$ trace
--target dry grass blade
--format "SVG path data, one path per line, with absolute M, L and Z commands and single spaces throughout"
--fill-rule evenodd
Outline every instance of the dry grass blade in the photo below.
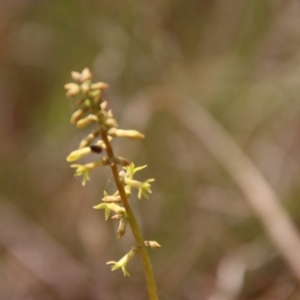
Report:
M 174 101 L 172 105 L 168 106 L 168 110 L 179 120 L 182 125 L 194 134 L 196 138 L 200 140 L 223 166 L 231 176 L 243 192 L 248 203 L 252 209 L 264 226 L 266 232 L 276 248 L 280 251 L 282 256 L 300 283 L 300 238 L 296 228 L 289 216 L 281 205 L 279 200 L 276 194 L 270 185 L 263 176 L 260 171 L 244 153 L 237 144 L 221 125 L 218 121 L 213 118 L 204 108 L 194 102 L 186 100 L 182 103 Z

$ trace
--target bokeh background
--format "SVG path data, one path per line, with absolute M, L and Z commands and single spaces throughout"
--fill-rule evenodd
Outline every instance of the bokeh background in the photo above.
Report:
M 115 145 L 116 152 L 139 165 L 147 164 L 148 168 L 139 174 L 140 179 L 155 177 L 152 196 L 146 201 L 131 200 L 146 239 L 161 242 L 162 249 L 150 251 L 161 300 L 227 300 L 242 299 L 291 300 L 300 299 L 298 282 L 267 233 L 262 221 L 252 209 L 236 181 L 201 138 L 186 126 L 187 116 L 180 118 L 176 112 L 192 103 L 208 115 L 230 136 L 266 179 L 296 227 L 300 227 L 300 150 L 300 3 L 296 0 L 229 0 L 198 0 L 108 1 L 86 0 L 9 0 L 0 3 L 0 256 L 0 299 L 94 300 L 148 299 L 140 261 L 138 256 L 128 265 L 131 277 L 125 279 L 120 271 L 112 272 L 105 262 L 121 258 L 133 244 L 130 232 L 119 242 L 115 234 L 116 224 L 104 221 L 103 212 L 94 210 L 92 206 L 99 203 L 104 189 L 113 193 L 114 185 L 109 169 L 96 170 L 92 175 L 92 181 L 84 188 L 65 159 L 86 134 L 85 130 L 79 131 L 68 122 L 75 105 L 65 97 L 63 85 L 70 81 L 70 71 L 91 68 L 95 79 L 109 83 L 110 87 L 105 96 L 122 128 L 134 128 L 147 134 L 143 141 L 118 141 Z

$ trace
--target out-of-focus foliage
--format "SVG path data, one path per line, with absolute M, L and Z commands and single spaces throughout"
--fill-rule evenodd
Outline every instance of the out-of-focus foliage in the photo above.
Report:
M 175 116 L 160 108 L 167 102 L 171 105 L 170 91 L 180 99 L 189 98 L 203 106 L 222 124 L 268 180 L 297 225 L 300 221 L 299 146 L 300 140 L 300 7 L 297 0 L 248 1 L 244 0 L 142 1 L 15 0 L 2 2 L 0 9 L 0 219 L 0 299 L 61 299 L 65 300 L 94 299 L 146 299 L 146 289 L 139 259 L 129 263 L 130 279 L 111 271 L 105 262 L 120 256 L 132 246 L 132 237 L 127 234 L 120 248 L 112 237 L 115 229 L 105 224 L 100 212 L 91 208 L 100 201 L 103 190 L 114 190 L 113 181 L 108 169 L 103 172 L 95 172 L 93 180 L 83 189 L 79 180 L 74 179 L 65 158 L 86 133 L 79 136 L 69 123 L 73 105 L 64 96 L 63 84 L 70 81 L 70 71 L 90 67 L 97 79 L 110 84 L 106 97 L 122 128 L 136 128 L 147 135 L 143 142 L 123 142 L 116 145 L 117 153 L 141 165 L 147 164 L 146 177 L 156 177 L 151 197 L 143 205 L 133 200 L 146 239 L 157 239 L 162 246 L 161 250 L 150 252 L 157 280 L 160 299 L 235 299 L 222 297 L 222 290 L 239 293 L 236 299 L 299 299 L 300 294 L 291 273 L 266 235 L 263 228 L 246 204 L 244 197 L 229 175 L 199 141 L 179 123 Z

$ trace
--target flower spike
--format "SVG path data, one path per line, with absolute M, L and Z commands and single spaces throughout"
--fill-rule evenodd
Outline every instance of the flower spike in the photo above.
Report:
M 155 181 L 152 178 L 145 181 L 139 181 L 134 179 L 135 173 L 144 169 L 146 165 L 137 167 L 129 160 L 120 156 L 115 155 L 112 143 L 112 140 L 122 137 L 133 139 L 142 139 L 145 135 L 136 130 L 120 129 L 112 111 L 108 107 L 107 101 L 103 99 L 104 90 L 108 88 L 108 84 L 101 82 L 92 82 L 93 77 L 91 72 L 87 67 L 81 72 L 71 72 L 72 80 L 74 81 L 65 85 L 66 93 L 67 97 L 72 98 L 76 107 L 76 111 L 72 114 L 70 122 L 75 125 L 78 129 L 87 128 L 92 128 L 80 142 L 78 148 L 73 151 L 67 156 L 66 160 L 71 163 L 70 167 L 75 169 L 75 176 L 82 176 L 82 185 L 85 185 L 90 179 L 90 172 L 99 167 L 106 166 L 111 169 L 117 190 L 109 195 L 105 190 L 101 203 L 92 207 L 95 209 L 100 209 L 104 210 L 105 221 L 109 219 L 118 221 L 117 237 L 122 238 L 126 232 L 126 229 L 130 228 L 134 235 L 136 245 L 125 255 L 118 261 L 110 261 L 106 263 L 112 265 L 111 270 L 121 269 L 125 277 L 130 275 L 127 269 L 127 264 L 139 250 L 142 258 L 144 270 L 146 277 L 150 299 L 157 300 L 156 289 L 154 278 L 151 265 L 146 248 L 151 248 L 156 249 L 161 247 L 156 241 L 144 241 L 139 225 L 130 204 L 131 190 L 136 188 L 138 200 L 143 197 L 147 198 L 149 193 L 151 193 L 151 182 Z M 88 158 L 93 160 L 84 164 L 74 163 L 83 158 Z M 105 155 L 101 157 L 103 151 Z

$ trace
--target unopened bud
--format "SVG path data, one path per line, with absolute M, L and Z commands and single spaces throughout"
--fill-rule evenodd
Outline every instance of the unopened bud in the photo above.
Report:
M 113 117 L 113 114 L 111 108 L 109 111 L 108 109 L 107 116 L 109 117 Z
M 106 125 L 111 128 L 113 127 L 114 128 L 118 127 L 117 121 L 113 118 L 109 117 L 111 118 L 107 118 L 105 122 Z
M 83 148 L 87 146 L 91 145 L 91 144 L 100 134 L 100 129 L 97 129 L 95 130 L 84 139 L 81 142 L 79 146 L 79 148 Z
M 155 241 L 144 241 L 144 245 L 147 247 L 155 249 L 161 248 L 161 245 Z
M 105 144 L 102 140 L 99 140 L 95 142 L 94 146 L 97 146 L 103 148 L 101 149 L 106 149 L 106 145 Z
M 92 151 L 90 147 L 84 147 L 86 148 L 79 149 L 74 151 L 69 154 L 66 160 L 69 162 L 71 162 L 76 161 L 85 156 L 91 153 Z
M 101 140 L 97 140 L 94 145 L 100 147 L 104 149 L 106 149 L 106 147 L 105 143 Z M 112 141 L 113 138 L 110 136 L 106 137 L 108 138 L 108 141 Z
M 103 82 L 98 82 L 91 85 L 91 87 L 92 90 L 99 90 L 108 89 L 109 87 L 109 85 Z
M 72 70 L 71 75 L 74 81 L 79 82 L 77 83 L 82 83 L 82 77 L 80 73 L 78 72 L 73 71 Z
M 103 111 L 104 110 L 107 108 L 107 103 L 108 105 L 107 101 L 103 101 L 100 105 L 100 107 Z
M 77 128 L 83 128 L 87 126 L 93 122 L 97 122 L 98 118 L 94 115 L 91 114 L 89 115 L 88 116 L 84 118 L 79 120 L 76 124 Z
M 85 82 L 81 85 L 81 89 L 83 93 L 87 93 L 90 89 L 90 83 L 89 82 Z
M 86 68 L 82 71 L 81 76 L 83 82 L 84 82 L 88 80 L 92 79 L 92 74 L 88 68 Z
M 124 137 L 132 139 L 137 139 L 144 138 L 144 135 L 141 133 L 135 130 L 124 130 L 120 129 L 112 128 L 108 131 L 108 134 L 114 137 Z
M 126 230 L 126 226 L 128 222 L 126 218 L 121 218 L 119 224 L 119 226 L 117 230 L 118 237 L 119 239 L 125 234 Z
M 80 86 L 76 85 L 78 84 L 73 83 L 69 83 L 64 86 L 64 87 L 67 91 L 66 96 L 68 97 L 72 97 L 78 95 L 80 92 Z
M 70 123 L 77 123 L 82 117 L 86 111 L 86 109 L 81 108 L 79 109 L 72 114 L 70 121 Z
M 104 166 L 108 164 L 108 159 L 109 161 L 108 157 L 102 157 L 100 160 L 86 164 L 87 165 L 83 165 L 89 170 L 92 170 L 98 167 Z M 71 166 L 72 168 L 72 165 Z

